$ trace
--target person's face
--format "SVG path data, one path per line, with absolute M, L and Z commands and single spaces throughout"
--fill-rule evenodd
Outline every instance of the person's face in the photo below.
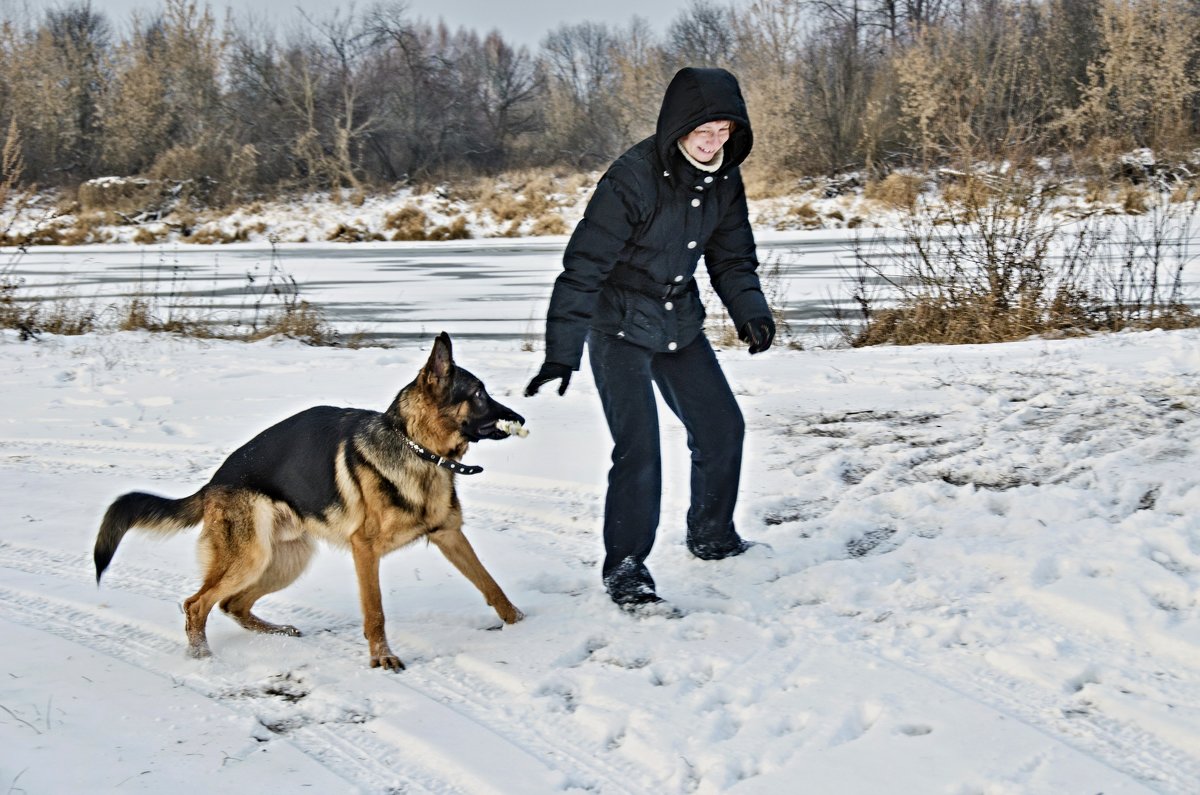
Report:
M 696 161 L 702 163 L 709 163 L 729 138 L 732 125 L 729 120 L 720 120 L 706 123 L 696 128 L 681 140 L 685 151 Z

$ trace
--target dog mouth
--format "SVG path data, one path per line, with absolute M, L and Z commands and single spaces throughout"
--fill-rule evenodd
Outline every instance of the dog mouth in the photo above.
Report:
M 507 436 L 497 429 L 494 423 L 488 423 L 483 425 L 470 428 L 464 430 L 464 435 L 472 442 L 478 442 L 484 439 L 499 440 Z
M 465 429 L 464 433 L 470 441 L 477 442 L 484 439 L 493 440 L 500 440 L 508 438 L 515 434 L 520 434 L 523 429 L 524 418 L 519 415 L 513 413 L 508 416 L 493 418 L 479 425 Z

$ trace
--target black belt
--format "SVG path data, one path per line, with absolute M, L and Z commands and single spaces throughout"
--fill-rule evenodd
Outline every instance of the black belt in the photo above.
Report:
M 684 295 L 697 288 L 694 279 L 690 278 L 685 281 L 668 284 L 660 283 L 641 272 L 633 271 L 626 271 L 618 274 L 614 273 L 608 280 L 616 286 L 632 290 L 657 299 L 673 299 Z

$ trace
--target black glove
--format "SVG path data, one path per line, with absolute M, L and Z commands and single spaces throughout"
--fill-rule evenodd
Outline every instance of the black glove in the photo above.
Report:
M 561 383 L 557 391 L 560 396 L 565 394 L 572 375 L 572 370 L 569 366 L 553 362 L 547 361 L 542 364 L 540 369 L 527 386 L 524 394 L 527 398 L 535 395 L 542 385 L 561 378 Z
M 765 351 L 771 346 L 776 330 L 775 323 L 769 315 L 750 319 L 739 328 L 739 338 L 744 342 L 749 342 L 749 354 L 755 354 Z

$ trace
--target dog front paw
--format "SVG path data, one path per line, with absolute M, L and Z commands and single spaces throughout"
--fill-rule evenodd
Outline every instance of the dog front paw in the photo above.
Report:
M 525 618 L 525 614 L 513 605 L 509 604 L 504 608 L 498 608 L 497 613 L 502 620 L 507 624 L 513 624 L 518 622 Z
M 383 668 L 384 670 L 395 671 L 404 670 L 405 666 L 401 660 L 392 652 L 386 641 L 376 641 L 370 643 L 370 668 Z
M 395 671 L 405 670 L 405 666 L 401 660 L 392 653 L 388 652 L 383 654 L 371 655 L 370 668 L 383 668 L 384 670 Z

